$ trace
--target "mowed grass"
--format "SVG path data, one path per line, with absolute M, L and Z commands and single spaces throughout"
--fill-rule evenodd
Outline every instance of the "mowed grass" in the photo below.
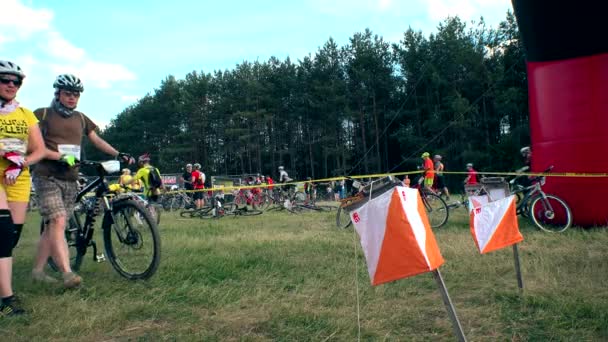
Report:
M 360 245 L 352 229 L 338 230 L 335 226 L 335 213 L 308 213 L 299 215 L 268 213 L 255 217 L 224 218 L 220 220 L 180 219 L 178 215 L 164 212 L 161 223 L 162 259 L 158 273 L 151 280 L 134 282 L 121 278 L 108 263 L 94 263 L 88 254 L 80 272 L 84 279 L 84 287 L 66 292 L 60 287 L 32 283 L 29 277 L 37 239 L 39 219 L 35 213 L 30 215 L 24 238 L 15 252 L 14 287 L 29 311 L 25 317 L 0 319 L 1 341 L 55 341 L 64 340 L 99 341 L 154 340 L 206 341 L 354 341 L 360 336 L 364 341 L 454 341 L 452 328 L 432 274 L 424 274 L 375 287 L 371 286 Z M 605 229 L 585 230 L 573 229 L 562 234 L 551 234 L 538 231 L 524 220 L 520 221 L 525 241 L 519 245 L 525 290 L 521 293 L 517 288 L 512 249 L 508 248 L 485 255 L 476 252 L 464 211 L 454 211 L 447 226 L 435 231 L 445 263 L 440 270 L 469 341 L 608 341 L 608 233 Z M 102 246 L 101 231 L 96 231 L 96 240 Z

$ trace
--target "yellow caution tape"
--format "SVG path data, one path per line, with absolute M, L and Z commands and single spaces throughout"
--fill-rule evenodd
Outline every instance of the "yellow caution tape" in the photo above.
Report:
M 416 171 L 409 171 L 403 172 L 348 176 L 340 176 L 328 178 L 309 180 L 295 181 L 287 183 L 275 183 L 271 185 L 265 184 L 253 185 L 223 186 L 214 186 L 211 188 L 192 190 L 188 190 L 166 191 L 165 194 L 169 194 L 181 192 L 190 193 L 205 191 L 235 191 L 253 189 L 265 189 L 271 187 L 282 187 L 292 185 L 296 185 L 308 182 L 313 183 L 326 183 L 334 181 L 340 181 L 349 179 L 376 178 L 380 178 L 390 176 L 401 176 L 417 174 L 421 174 L 425 171 L 418 170 Z M 608 173 L 589 173 L 567 172 L 560 173 L 554 172 L 546 173 L 530 172 L 532 173 L 522 172 L 479 172 L 478 170 L 477 175 L 508 176 L 535 176 L 558 177 L 591 177 L 595 178 L 608 177 Z M 459 172 L 443 171 L 442 174 L 447 175 L 467 175 L 469 172 Z

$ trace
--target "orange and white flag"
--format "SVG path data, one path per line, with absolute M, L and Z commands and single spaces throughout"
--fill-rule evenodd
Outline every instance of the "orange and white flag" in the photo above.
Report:
M 434 270 L 444 262 L 429 224 L 425 209 L 419 194 L 418 190 L 404 187 L 396 187 L 371 200 L 360 208 L 350 213 L 352 221 L 359 236 L 366 260 L 372 285 L 376 285 Z
M 478 249 L 482 254 L 509 246 L 517 243 L 523 241 L 523 237 L 519 231 L 516 211 L 515 196 L 511 196 L 492 202 L 488 202 L 485 196 L 469 196 L 470 218 L 470 229 L 475 243 Z

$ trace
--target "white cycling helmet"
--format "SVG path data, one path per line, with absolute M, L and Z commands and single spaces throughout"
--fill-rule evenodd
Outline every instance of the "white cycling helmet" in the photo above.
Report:
M 73 91 L 83 92 L 84 90 L 83 84 L 79 78 L 71 74 L 62 74 L 58 76 L 52 86 L 57 89 L 62 89 L 66 90 Z
M 284 168 L 283 166 L 279 166 L 278 169 L 279 170 L 281 171 L 285 169 Z
M 528 146 L 522 148 L 521 147 L 520 152 L 522 155 L 529 154 L 531 153 L 531 148 Z
M 7 74 L 14 75 L 21 78 L 21 79 L 25 78 L 25 75 L 20 67 L 14 63 L 9 61 L 4 60 L 0 60 L 0 74 Z
M 186 168 L 192 168 L 193 165 L 189 163 L 186 165 Z
M 471 163 L 467 163 L 466 166 L 468 169 L 469 167 L 472 168 L 473 166 L 473 164 Z
M 195 167 L 193 168 L 200 169 L 201 168 L 201 164 L 197 163 L 196 162 L 193 166 Z
M 434 159 L 441 160 L 442 160 L 442 156 L 440 155 L 434 155 Z

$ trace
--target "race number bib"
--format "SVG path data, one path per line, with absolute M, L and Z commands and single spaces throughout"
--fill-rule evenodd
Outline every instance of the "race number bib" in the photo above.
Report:
M 62 155 L 67 155 L 75 157 L 76 159 L 80 159 L 81 147 L 80 145 L 64 144 L 59 144 L 58 147 L 58 152 Z
M 26 154 L 27 146 L 26 142 L 20 139 L 16 138 L 2 138 L 4 139 L 0 139 L 0 152 L 2 152 L 2 154 L 9 152 L 17 152 L 23 155 L 25 155 Z

